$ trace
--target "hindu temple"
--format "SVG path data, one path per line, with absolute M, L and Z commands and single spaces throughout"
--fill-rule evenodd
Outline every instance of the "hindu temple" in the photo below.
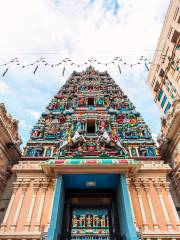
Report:
M 107 71 L 101 72 L 90 66 L 81 72 L 74 71 L 66 82 L 52 99 L 32 130 L 30 138 L 24 149 L 24 153 L 20 161 L 12 168 L 16 178 L 13 184 L 13 192 L 0 229 L 0 239 L 19 240 L 33 240 L 37 239 L 58 240 L 70 239 L 75 240 L 101 239 L 108 240 L 136 240 L 140 239 L 149 240 L 175 240 L 180 239 L 180 221 L 169 190 L 169 183 L 166 178 L 170 170 L 169 164 L 165 164 L 151 135 L 150 130 L 142 117 L 128 97 L 110 76 Z

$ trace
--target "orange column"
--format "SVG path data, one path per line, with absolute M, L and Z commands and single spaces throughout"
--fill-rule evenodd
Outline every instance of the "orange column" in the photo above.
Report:
M 171 224 L 170 220 L 165 204 L 161 190 L 161 183 L 157 181 L 158 182 L 154 182 L 154 185 L 158 193 L 159 197 L 163 212 L 165 217 L 166 225 L 168 229 L 168 230 L 172 230 L 172 222 Z
M 144 230 L 148 229 L 148 225 L 147 221 L 144 207 L 143 202 L 142 196 L 141 193 L 142 188 L 141 190 L 141 185 L 139 181 L 135 181 L 134 183 L 136 191 L 137 191 L 138 199 L 140 207 L 140 210 L 142 218 L 143 226 Z
M 170 203 L 170 208 L 172 209 L 174 217 L 176 221 L 176 225 L 179 231 L 180 229 L 180 220 L 176 209 L 170 192 L 169 182 L 163 182 L 163 185 L 167 193 L 168 199 Z
M 145 181 L 147 182 L 143 182 L 143 184 L 147 197 L 149 207 L 153 223 L 153 226 L 156 231 L 157 229 L 158 231 L 159 227 L 155 213 L 151 198 L 150 191 L 150 182 L 149 182 Z
M 49 183 L 49 180 L 45 179 L 44 178 L 41 184 L 41 186 L 42 192 L 39 206 L 36 218 L 35 229 L 35 230 L 39 231 L 41 218 L 42 213 L 45 199 L 46 191 L 48 187 Z
M 26 231 L 28 231 L 30 227 L 32 215 L 35 204 L 37 192 L 39 189 L 40 183 L 39 179 L 35 179 L 33 183 L 33 190 L 32 197 L 30 205 L 28 214 L 26 222 L 24 226 Z
M 21 193 L 20 197 L 15 213 L 12 224 L 11 225 L 11 229 L 14 231 L 16 229 L 17 223 L 21 209 L 23 202 L 25 194 L 25 193 L 29 185 L 29 180 L 30 182 L 29 178 L 27 181 L 25 178 L 25 180 L 21 182 Z
M 11 209 L 12 208 L 16 193 L 20 184 L 20 182 L 18 181 L 14 183 L 13 184 L 13 190 L 12 194 L 7 210 L 2 223 L 1 226 L 1 232 L 5 232 L 4 231 L 6 227 L 9 216 Z

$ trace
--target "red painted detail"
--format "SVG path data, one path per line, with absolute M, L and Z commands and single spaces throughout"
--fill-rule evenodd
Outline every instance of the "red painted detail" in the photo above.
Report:
M 66 161 L 64 160 L 57 160 L 56 159 L 55 164 L 62 164 Z
M 118 160 L 119 164 L 127 164 L 128 162 L 128 160 Z
M 89 159 L 91 160 L 86 160 L 86 163 L 89 164 L 96 164 L 97 162 L 97 160 L 93 159 Z

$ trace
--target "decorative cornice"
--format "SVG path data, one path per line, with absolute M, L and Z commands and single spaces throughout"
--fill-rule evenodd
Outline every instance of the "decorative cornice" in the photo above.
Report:
M 13 117 L 9 114 L 8 114 L 6 109 L 4 103 L 0 103 L 0 123 L 2 128 L 3 126 L 5 130 L 6 129 L 9 134 L 10 137 L 12 141 L 17 147 L 18 149 L 19 147 L 22 142 L 20 137 L 18 133 L 18 121 L 16 119 L 12 118 Z

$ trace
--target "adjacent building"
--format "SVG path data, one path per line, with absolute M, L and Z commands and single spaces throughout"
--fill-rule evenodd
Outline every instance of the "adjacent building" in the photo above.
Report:
M 153 61 L 152 67 L 151 67 L 147 81 L 152 93 L 154 101 L 157 105 L 162 115 L 167 115 L 169 109 L 170 109 L 175 98 L 179 98 L 180 94 L 180 0 L 171 0 L 159 40 L 156 49 Z
M 84 72 L 73 72 L 65 84 L 52 99 L 32 130 L 30 138 L 25 148 L 21 161 L 12 168 L 17 177 L 13 184 L 13 190 L 11 199 L 0 227 L 0 239 L 23 240 L 45 239 L 49 240 L 72 239 L 103 239 L 107 240 L 114 239 L 136 240 L 140 239 L 149 240 L 176 240 L 180 239 L 180 221 L 169 190 L 169 183 L 166 178 L 170 171 L 169 165 L 164 163 L 153 140 L 149 129 L 146 123 L 127 96 L 106 71 L 100 72 L 89 66 Z
M 151 67 L 147 81 L 152 93 L 154 101 L 157 105 L 160 111 L 162 117 L 161 120 L 162 124 L 161 133 L 158 139 L 160 146 L 160 151 L 162 156 L 165 161 L 169 163 L 172 168 L 172 170 L 169 175 L 171 182 L 171 191 L 173 195 L 173 198 L 180 216 L 180 0 L 171 0 L 161 33 L 153 60 L 153 63 Z
M 12 171 L 11 170 L 14 164 L 18 162 L 21 158 L 21 152 L 20 148 L 21 140 L 18 133 L 18 122 L 17 120 L 12 118 L 10 114 L 7 113 L 4 103 L 0 103 L 0 222 L 1 222 L 11 196 L 12 190 L 12 181 L 14 181 L 16 177 L 12 175 Z

